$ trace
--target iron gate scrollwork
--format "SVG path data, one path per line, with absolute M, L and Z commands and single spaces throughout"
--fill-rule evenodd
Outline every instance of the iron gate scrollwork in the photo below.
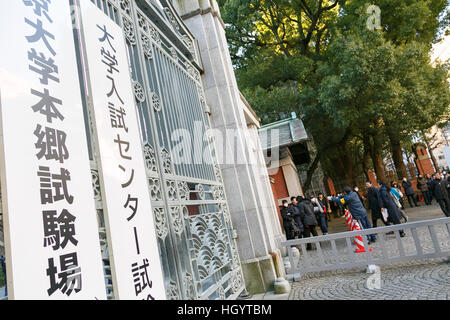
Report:
M 232 236 L 232 227 L 220 170 L 216 159 L 213 145 L 206 140 L 204 144 L 206 161 L 196 163 L 174 162 L 171 152 L 175 146 L 170 134 L 182 128 L 194 135 L 193 139 L 203 139 L 194 126 L 200 122 L 203 132 L 211 126 L 206 112 L 205 97 L 198 68 L 200 64 L 195 40 L 176 13 L 169 1 L 163 0 L 90 0 L 122 28 L 128 51 L 129 61 L 135 93 L 149 188 L 154 218 L 160 253 L 162 260 L 167 295 L 168 299 L 234 299 L 243 291 L 244 283 L 235 241 Z M 97 178 L 95 188 L 98 201 L 100 197 Z M 91 141 L 90 150 L 95 150 L 95 142 Z

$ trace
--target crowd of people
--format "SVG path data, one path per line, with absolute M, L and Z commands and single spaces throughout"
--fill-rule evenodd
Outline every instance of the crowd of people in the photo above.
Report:
M 362 194 L 357 186 L 353 188 L 345 187 L 342 194 L 325 197 L 322 192 L 316 196 L 312 194 L 305 198 L 301 196 L 292 197 L 290 203 L 284 199 L 282 203 L 281 213 L 283 220 L 283 224 L 288 240 L 313 236 L 318 236 L 318 227 L 324 235 L 328 234 L 328 224 L 332 215 L 336 218 L 344 214 L 344 209 L 348 209 L 354 219 L 358 221 L 362 229 L 376 228 L 380 219 L 384 225 L 395 225 L 408 222 L 408 217 L 405 211 L 405 203 L 403 199 L 407 199 L 410 207 L 419 207 L 417 195 L 413 188 L 412 182 L 405 177 L 400 184 L 394 181 L 389 184 L 383 181 L 378 181 L 378 187 L 374 186 L 371 181 L 366 182 L 366 192 Z M 417 188 L 423 197 L 423 201 L 426 206 L 432 205 L 433 197 L 441 208 L 446 217 L 450 217 L 450 174 L 437 172 L 433 175 L 417 176 Z M 376 241 L 376 235 L 367 235 L 368 244 Z M 371 212 L 371 222 L 364 203 L 366 203 Z M 404 231 L 400 230 L 400 236 L 405 237 Z M 312 250 L 309 243 L 306 250 Z
M 317 197 L 311 195 L 306 198 L 299 196 L 291 198 L 291 203 L 289 204 L 287 200 L 283 200 L 283 205 L 281 211 L 281 213 L 286 234 L 288 240 L 305 237 L 318 236 L 317 227 L 319 226 L 324 235 L 328 234 L 328 222 L 331 218 L 330 217 L 331 209 L 327 200 L 322 193 L 319 193 Z M 311 250 L 311 245 L 307 244 L 307 250 Z

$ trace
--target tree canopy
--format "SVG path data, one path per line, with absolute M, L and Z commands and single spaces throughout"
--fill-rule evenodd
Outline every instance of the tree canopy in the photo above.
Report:
M 300 115 L 308 132 L 312 136 L 317 147 L 317 159 L 312 159 L 305 189 L 320 159 L 326 172 L 333 176 L 338 171 L 347 184 L 356 183 L 361 173 L 373 167 L 378 177 L 382 179 L 386 178 L 382 161 L 387 152 L 391 152 L 399 178 L 406 175 L 402 152 L 402 143 L 407 144 L 413 136 L 435 125 L 449 121 L 450 90 L 448 80 L 449 64 L 432 65 L 430 59 L 432 44 L 440 40 L 450 20 L 446 0 L 276 0 L 220 0 L 220 4 L 223 18 L 227 27 L 227 36 L 239 86 L 249 102 L 265 123 L 282 119 L 294 112 Z M 381 11 L 381 28 L 375 31 L 367 27 L 368 5 L 377 5 Z M 341 163 L 342 170 L 337 170 L 336 163 Z

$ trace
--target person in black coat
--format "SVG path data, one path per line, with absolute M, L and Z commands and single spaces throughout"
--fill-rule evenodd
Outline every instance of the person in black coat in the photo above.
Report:
M 447 175 L 447 186 L 448 198 L 450 201 L 450 175 Z
M 401 218 L 401 214 L 398 207 L 395 203 L 390 192 L 390 186 L 381 181 L 377 183 L 380 185 L 379 192 L 379 206 L 383 211 L 384 207 L 388 212 L 388 221 L 396 225 L 401 224 L 400 220 Z M 403 237 L 405 236 L 404 230 L 400 230 L 400 236 Z
M 283 205 L 280 211 L 282 216 L 283 222 L 283 226 L 285 230 L 287 240 L 295 239 L 295 235 L 296 231 L 294 218 L 290 207 L 287 200 L 283 200 L 282 203 Z
M 303 237 L 306 238 L 311 236 L 311 234 L 314 236 L 318 236 L 316 228 L 318 224 L 314 212 L 314 207 L 310 199 L 304 199 L 300 197 L 301 202 L 299 202 L 298 208 L 300 209 L 300 213 L 301 219 L 303 223 L 304 229 Z M 307 244 L 307 250 L 311 250 L 311 244 Z
M 412 183 L 405 178 L 404 177 L 402 184 L 403 187 L 409 203 L 411 208 L 413 207 L 413 202 L 416 208 L 418 206 L 417 202 L 415 198 L 415 193 L 412 187 Z
M 434 179 L 431 184 L 431 189 L 444 214 L 448 217 L 450 216 L 450 202 L 448 197 L 447 186 L 447 180 L 442 180 L 441 175 L 440 173 L 435 173 L 434 178 Z
M 430 204 L 432 202 L 433 198 L 433 193 L 431 187 L 432 187 L 433 179 L 431 175 L 427 173 L 426 178 L 428 190 L 428 195 L 430 200 Z
M 431 205 L 431 199 L 429 198 L 428 185 L 427 180 L 423 175 L 419 174 L 417 180 L 417 188 L 422 192 L 424 199 L 426 205 Z
M 325 222 L 330 221 L 331 221 L 330 214 L 331 209 L 330 208 L 329 203 L 327 199 L 324 195 L 324 194 L 320 192 L 318 195 L 317 200 L 321 208 L 321 209 L 325 216 Z M 326 224 L 328 228 L 328 223 L 326 223 Z
M 367 181 L 366 184 L 367 192 L 367 196 L 369 208 L 371 211 L 372 223 L 374 228 L 378 227 L 377 226 L 377 220 L 380 219 L 387 227 L 388 223 L 384 221 L 381 211 L 380 205 L 379 194 L 379 190 L 375 187 L 373 185 L 370 181 Z
M 295 222 L 298 229 L 299 236 L 300 238 L 304 231 L 303 221 L 302 223 L 302 221 L 299 206 L 299 204 L 296 197 L 291 197 L 291 200 L 290 209 L 293 215 L 293 218 Z

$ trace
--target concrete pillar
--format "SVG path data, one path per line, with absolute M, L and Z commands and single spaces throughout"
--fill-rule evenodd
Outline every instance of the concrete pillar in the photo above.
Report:
M 297 168 L 289 151 L 288 156 L 284 158 L 279 160 L 279 170 L 281 170 L 285 181 L 287 190 L 290 197 L 297 196 L 304 196 L 302 187 L 301 185 Z
M 286 240 L 285 236 L 283 233 L 278 214 L 278 209 L 274 201 L 274 197 L 270 183 L 270 180 L 264 157 L 262 152 L 262 148 L 258 133 L 258 129 L 256 125 L 251 125 L 248 129 L 254 148 L 255 165 L 252 166 L 255 172 L 255 177 L 257 178 L 256 185 L 258 188 L 261 196 L 263 212 L 267 216 L 266 220 L 270 221 L 271 228 L 272 228 L 271 232 L 273 235 L 275 242 L 277 248 L 284 252 L 283 248 L 281 248 L 281 242 Z
M 291 157 L 287 157 L 287 158 L 281 160 L 280 165 L 281 163 L 281 169 L 282 169 L 288 191 L 290 197 L 297 196 L 304 196 L 302 188 L 300 182 L 299 178 L 298 171 Z
M 241 103 L 242 103 L 226 41 L 224 24 L 220 17 L 216 0 L 205 1 L 197 0 L 176 0 L 173 4 L 189 29 L 198 41 L 201 57 L 205 72 L 202 77 L 207 103 L 210 107 L 211 113 L 211 125 L 222 137 L 221 142 L 215 144 L 219 151 L 234 146 L 234 155 L 239 158 L 234 163 L 222 162 L 221 167 L 227 197 L 233 225 L 237 232 L 238 238 L 236 239 L 247 289 L 251 293 L 261 293 L 273 289 L 273 284 L 279 276 L 284 274 L 283 266 L 276 268 L 273 255 L 281 256 L 279 245 L 281 229 L 279 225 L 275 223 L 277 214 L 273 204 L 269 204 L 267 192 L 271 186 L 266 186 L 269 182 L 268 178 L 264 181 L 261 176 L 261 172 L 256 165 L 251 164 L 252 151 L 246 142 L 249 135 Z

